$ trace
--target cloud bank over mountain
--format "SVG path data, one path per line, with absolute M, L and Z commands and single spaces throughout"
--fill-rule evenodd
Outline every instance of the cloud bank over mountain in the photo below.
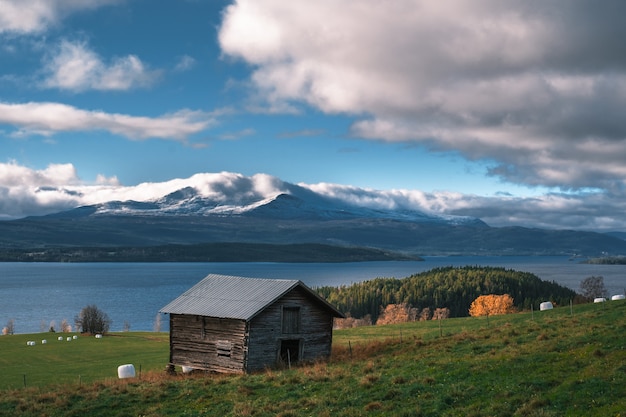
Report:
M 512 0 L 389 1 L 379 8 L 358 0 L 344 1 L 339 8 L 335 1 L 287 2 L 272 0 L 238 0 L 226 9 L 219 34 L 220 45 L 226 55 L 250 64 L 255 68 L 249 80 L 271 108 L 296 110 L 306 104 L 327 113 L 356 115 L 351 131 L 355 137 L 394 142 L 420 143 L 436 151 L 456 151 L 468 159 L 490 161 L 489 174 L 515 184 L 556 187 L 566 190 L 603 189 L 622 194 L 626 183 L 626 118 L 622 117 L 626 102 L 626 25 L 622 24 L 626 3 L 618 0 L 604 2 L 539 0 L 521 2 Z
M 161 182 L 147 182 L 132 186 L 121 185 L 117 178 L 100 176 L 95 183 L 87 183 L 81 179 L 72 164 L 51 165 L 44 170 L 35 170 L 12 163 L 0 164 L 0 219 L 8 220 L 27 216 L 49 214 L 82 206 L 117 201 L 155 201 L 177 191 L 192 187 L 200 196 L 229 205 L 245 205 L 255 201 L 275 197 L 280 194 L 288 194 L 300 188 L 349 205 L 373 209 L 422 211 L 430 214 L 464 216 L 479 218 L 491 226 L 509 226 L 513 225 L 554 229 L 569 229 L 603 231 L 626 229 L 626 222 L 621 215 L 625 209 L 601 194 L 578 195 L 558 194 L 545 195 L 541 198 L 525 198 L 501 196 L 486 197 L 446 192 L 434 192 L 428 193 L 416 190 L 374 190 L 345 185 L 325 183 L 311 184 L 290 184 L 270 175 L 262 174 L 247 176 L 231 172 L 211 173 L 200 173 L 190 177 Z

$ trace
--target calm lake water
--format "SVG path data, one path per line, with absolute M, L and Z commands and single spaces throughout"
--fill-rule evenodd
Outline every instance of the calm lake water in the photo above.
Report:
M 319 264 L 297 263 L 70 263 L 0 263 L 0 329 L 10 319 L 14 320 L 16 333 L 34 333 L 48 330 L 52 321 L 58 326 L 64 318 L 73 325 L 75 316 L 88 304 L 95 304 L 109 315 L 112 321 L 111 331 L 122 331 L 128 322 L 131 330 L 153 330 L 158 310 L 210 273 L 262 278 L 299 279 L 311 287 L 328 285 L 337 286 L 379 277 L 392 277 L 401 278 L 437 267 L 473 265 L 497 266 L 534 273 L 542 279 L 552 281 L 577 290 L 582 279 L 592 275 L 602 275 L 610 294 L 622 294 L 626 285 L 626 265 L 585 265 L 570 261 L 565 257 L 427 257 L 424 262 L 372 262 Z M 167 330 L 168 317 L 163 315 L 161 330 Z

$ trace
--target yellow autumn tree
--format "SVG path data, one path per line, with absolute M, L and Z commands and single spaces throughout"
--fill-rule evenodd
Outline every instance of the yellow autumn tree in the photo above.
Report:
M 485 295 L 477 297 L 472 303 L 469 310 L 469 314 L 474 317 L 481 316 L 489 316 L 501 314 L 506 314 L 514 312 L 513 298 L 509 294 L 499 295 L 495 295 Z
M 381 312 L 376 322 L 377 325 L 380 325 L 409 322 L 410 318 L 411 308 L 406 304 L 389 304 L 383 310 L 381 307 Z

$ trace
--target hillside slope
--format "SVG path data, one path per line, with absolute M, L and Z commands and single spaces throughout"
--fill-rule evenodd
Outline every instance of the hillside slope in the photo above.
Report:
M 626 301 L 559 308 L 545 312 L 525 313 L 485 318 L 467 318 L 358 328 L 334 332 L 332 359 L 330 363 L 317 363 L 290 370 L 274 370 L 252 375 L 235 376 L 206 374 L 167 376 L 161 368 L 149 372 L 145 369 L 140 378 L 119 381 L 111 377 L 87 385 L 72 377 L 72 382 L 45 388 L 22 388 L 6 391 L 0 398 L 0 416 L 50 416 L 87 415 L 95 417 L 114 415 L 142 415 L 156 417 L 175 415 L 198 416 L 355 416 L 519 416 L 552 417 L 570 416 L 599 417 L 623 415 L 626 405 L 623 389 L 626 383 L 625 351 L 622 334 L 626 329 Z M 163 349 L 163 361 L 167 361 L 167 345 L 162 338 L 151 339 L 142 337 L 136 339 L 134 352 L 141 352 L 143 344 L 158 343 Z M 66 362 L 76 365 L 76 358 L 67 356 L 48 366 L 50 372 L 61 374 Z M 13 337 L 1 337 L 0 342 L 4 352 L 18 352 L 7 348 Z M 110 376 L 123 358 L 110 358 Z M 133 338 L 131 333 L 119 335 L 128 350 L 133 347 L 125 342 Z M 22 350 L 22 338 L 16 337 Z

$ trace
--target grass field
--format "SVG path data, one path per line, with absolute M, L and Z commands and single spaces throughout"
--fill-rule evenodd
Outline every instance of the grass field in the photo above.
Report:
M 162 371 L 167 359 L 167 334 L 125 333 L 101 339 L 88 338 L 40 346 L 40 337 L 21 335 L 0 337 L 4 388 L 0 397 L 0 415 L 49 416 L 216 416 L 531 416 L 626 416 L 626 301 L 558 308 L 550 311 L 481 318 L 450 319 L 439 322 L 422 322 L 335 331 L 333 357 L 329 363 L 317 363 L 290 370 L 270 370 L 258 374 L 233 376 L 203 374 L 168 376 Z M 116 368 L 124 363 L 142 364 L 143 374 L 135 379 L 116 380 Z M 27 380 L 27 388 L 22 383 L 23 369 L 38 369 Z M 20 361 L 21 365 L 8 371 L 6 366 Z M 18 380 L 10 384 L 4 382 L 6 375 Z M 37 340 L 37 346 L 26 346 L 27 340 Z M 59 377 L 68 374 L 66 383 Z
M 117 366 L 129 363 L 134 364 L 138 373 L 140 366 L 142 371 L 163 370 L 169 359 L 169 335 L 165 333 L 149 333 L 129 332 L 127 333 L 114 333 L 99 339 L 89 336 L 77 335 L 76 339 L 71 338 L 75 333 L 44 333 L 25 335 L 21 334 L 0 337 L 0 368 L 2 372 L 0 376 L 0 389 L 31 387 L 45 387 L 52 384 L 89 383 L 106 378 L 117 378 Z M 35 346 L 28 346 L 27 341 L 35 341 Z M 72 341 L 66 341 L 69 336 Z M 45 339 L 47 344 L 41 343 Z M 62 337 L 62 342 L 57 338 Z

